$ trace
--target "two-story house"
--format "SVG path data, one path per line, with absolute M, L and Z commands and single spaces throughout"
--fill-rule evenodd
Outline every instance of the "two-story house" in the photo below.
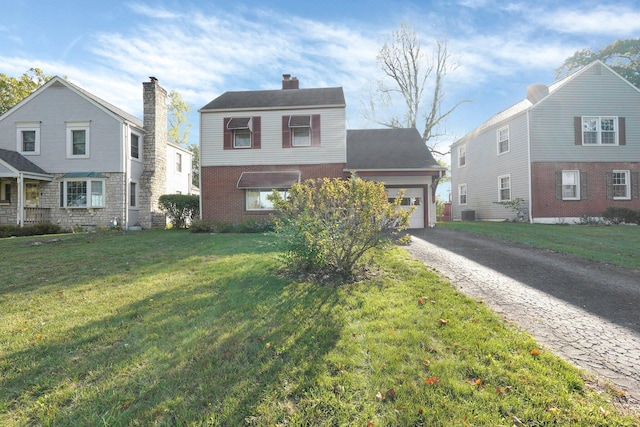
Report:
M 64 228 L 83 227 L 105 227 L 114 223 L 123 228 L 139 225 L 145 228 L 165 226 L 165 216 L 158 207 L 158 198 L 168 191 L 188 191 L 191 187 L 191 153 L 167 142 L 167 94 L 154 77 L 143 84 L 144 120 L 139 119 L 60 77 L 55 77 L 0 117 L 0 223 L 25 225 L 40 222 L 51 222 L 59 224 Z
M 640 171 L 640 91 L 602 62 L 596 61 L 549 86 L 537 84 L 528 87 L 526 99 L 495 115 L 452 145 L 452 211 L 454 219 L 474 218 L 480 220 L 514 219 L 517 214 L 499 203 L 520 199 L 524 200 L 522 213 L 529 221 L 540 223 L 576 223 L 582 219 L 600 217 L 607 206 L 622 206 L 639 209 L 640 205 L 638 175 Z
M 201 212 L 202 218 L 218 222 L 239 222 L 248 217 L 265 218 L 273 211 L 267 196 L 274 190 L 284 192 L 295 183 L 308 179 L 347 177 L 354 173 L 361 177 L 385 182 L 391 198 L 400 187 L 406 189 L 405 204 L 418 206 L 411 221 L 412 227 L 434 226 L 435 222 L 435 186 L 445 170 L 434 159 L 415 129 L 346 130 L 346 105 L 343 91 L 341 87 L 300 89 L 298 79 L 285 73 L 280 90 L 225 92 L 200 110 Z

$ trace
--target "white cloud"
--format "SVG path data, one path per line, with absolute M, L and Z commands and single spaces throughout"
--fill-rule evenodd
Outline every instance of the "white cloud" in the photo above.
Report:
M 127 6 L 135 13 L 141 15 L 151 18 L 164 19 L 170 19 L 175 18 L 179 15 L 162 7 L 156 6 L 150 6 L 146 4 L 140 3 L 129 3 Z
M 561 33 L 584 34 L 607 35 L 614 37 L 635 37 L 640 29 L 640 11 L 624 6 L 600 6 L 592 8 L 586 6 L 582 8 L 568 9 L 564 8 L 544 13 L 536 13 L 535 15 L 539 24 L 544 27 Z

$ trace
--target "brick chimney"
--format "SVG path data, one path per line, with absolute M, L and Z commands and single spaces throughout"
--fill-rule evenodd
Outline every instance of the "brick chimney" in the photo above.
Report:
M 143 82 L 143 121 L 144 127 L 143 150 L 144 170 L 141 177 L 139 196 L 140 208 L 140 223 L 143 228 L 164 228 L 166 224 L 166 216 L 159 208 L 158 203 L 160 196 L 166 193 L 166 158 L 168 129 L 167 124 L 167 91 L 158 84 L 158 80 L 154 77 L 150 77 L 148 82 Z
M 283 90 L 292 89 L 299 89 L 299 82 L 297 78 L 298 77 L 293 77 L 292 78 L 290 74 L 283 74 L 282 87 Z

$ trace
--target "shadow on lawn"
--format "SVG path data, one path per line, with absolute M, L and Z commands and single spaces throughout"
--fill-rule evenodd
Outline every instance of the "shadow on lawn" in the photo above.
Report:
M 156 293 L 128 305 L 116 306 L 115 313 L 93 322 L 71 328 L 62 338 L 37 340 L 29 349 L 4 355 L 0 359 L 0 401 L 9 402 L 1 411 L 11 414 L 26 414 L 29 423 L 67 425 L 128 425 L 134 423 L 172 425 L 210 422 L 216 425 L 243 425 L 248 417 L 256 416 L 257 405 L 277 399 L 294 401 L 303 395 L 326 353 L 333 348 L 340 334 L 341 324 L 331 313 L 339 298 L 335 290 L 294 283 L 275 277 L 243 270 L 226 278 L 193 287 L 175 287 L 170 290 Z

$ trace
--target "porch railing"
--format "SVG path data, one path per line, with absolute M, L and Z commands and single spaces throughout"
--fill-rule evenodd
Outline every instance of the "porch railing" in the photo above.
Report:
M 44 223 L 50 221 L 50 208 L 25 207 L 24 210 L 24 224 L 26 225 Z

